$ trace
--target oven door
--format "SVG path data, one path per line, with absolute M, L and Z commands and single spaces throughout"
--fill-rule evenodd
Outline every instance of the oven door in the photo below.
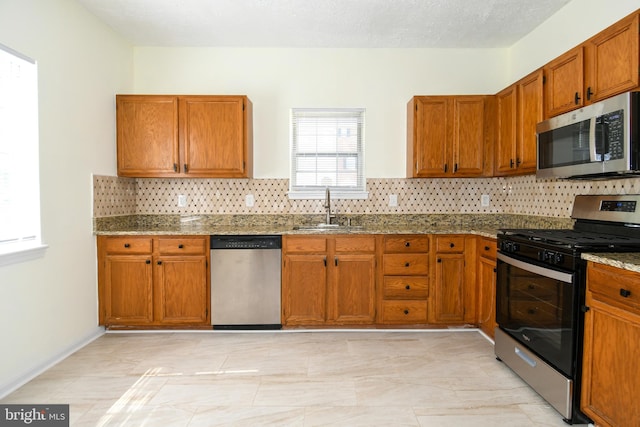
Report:
M 577 297 L 574 282 L 576 275 L 537 265 L 511 257 L 503 253 L 497 253 L 496 311 L 496 319 L 500 328 L 569 378 L 573 377 L 573 362 L 575 358 Z

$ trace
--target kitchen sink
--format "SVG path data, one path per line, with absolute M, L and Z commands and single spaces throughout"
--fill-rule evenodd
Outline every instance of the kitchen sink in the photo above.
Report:
M 322 231 L 326 231 L 359 230 L 363 229 L 363 226 L 346 225 L 332 224 L 320 223 L 322 224 L 298 225 L 293 227 L 294 230 Z

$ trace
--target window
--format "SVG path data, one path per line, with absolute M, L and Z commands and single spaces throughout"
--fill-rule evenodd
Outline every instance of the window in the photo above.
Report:
M 291 119 L 292 126 L 290 198 L 306 199 L 323 198 L 328 186 L 336 198 L 367 198 L 364 171 L 364 109 L 293 109 Z
M 31 259 L 40 255 L 45 246 L 41 245 L 39 192 L 38 129 L 38 112 L 37 67 L 34 61 L 0 44 L 0 265 Z

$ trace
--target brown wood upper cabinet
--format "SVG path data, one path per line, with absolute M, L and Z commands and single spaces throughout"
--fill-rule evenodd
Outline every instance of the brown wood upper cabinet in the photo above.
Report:
M 550 62 L 544 67 L 545 79 L 546 117 L 551 117 L 635 88 L 639 86 L 640 57 L 639 50 L 639 15 L 637 11 Z
M 252 176 L 252 103 L 246 96 L 220 96 L 198 95 L 181 96 L 165 95 L 116 95 L 118 175 L 130 177 L 218 177 L 239 178 Z
M 505 89 L 496 95 L 497 128 L 496 137 L 495 164 L 494 176 L 510 175 L 518 175 L 535 173 L 537 164 L 536 139 L 536 124 L 543 120 L 543 71 L 539 69 Z
M 407 107 L 407 177 L 479 177 L 491 172 L 486 166 L 490 156 L 485 156 L 487 128 L 493 121 L 488 119 L 488 101 L 490 97 L 475 95 L 471 96 L 416 96 L 409 101 Z

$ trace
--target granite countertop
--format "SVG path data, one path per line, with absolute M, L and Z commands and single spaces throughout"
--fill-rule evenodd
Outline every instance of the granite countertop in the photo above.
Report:
M 583 253 L 581 257 L 586 260 L 615 267 L 622 269 L 640 273 L 640 252 L 633 252 L 629 253 Z
M 94 218 L 94 234 L 99 235 L 203 235 L 316 234 L 473 234 L 495 239 L 499 228 L 572 228 L 573 222 L 569 219 L 503 214 L 399 214 L 395 215 L 357 214 L 340 216 L 340 224 L 346 224 L 347 220 L 358 227 L 349 228 L 345 226 L 335 229 L 311 230 L 307 229 L 297 230 L 298 226 L 323 223 L 324 215 L 193 215 L 189 216 L 171 215 L 135 215 L 100 218 Z

